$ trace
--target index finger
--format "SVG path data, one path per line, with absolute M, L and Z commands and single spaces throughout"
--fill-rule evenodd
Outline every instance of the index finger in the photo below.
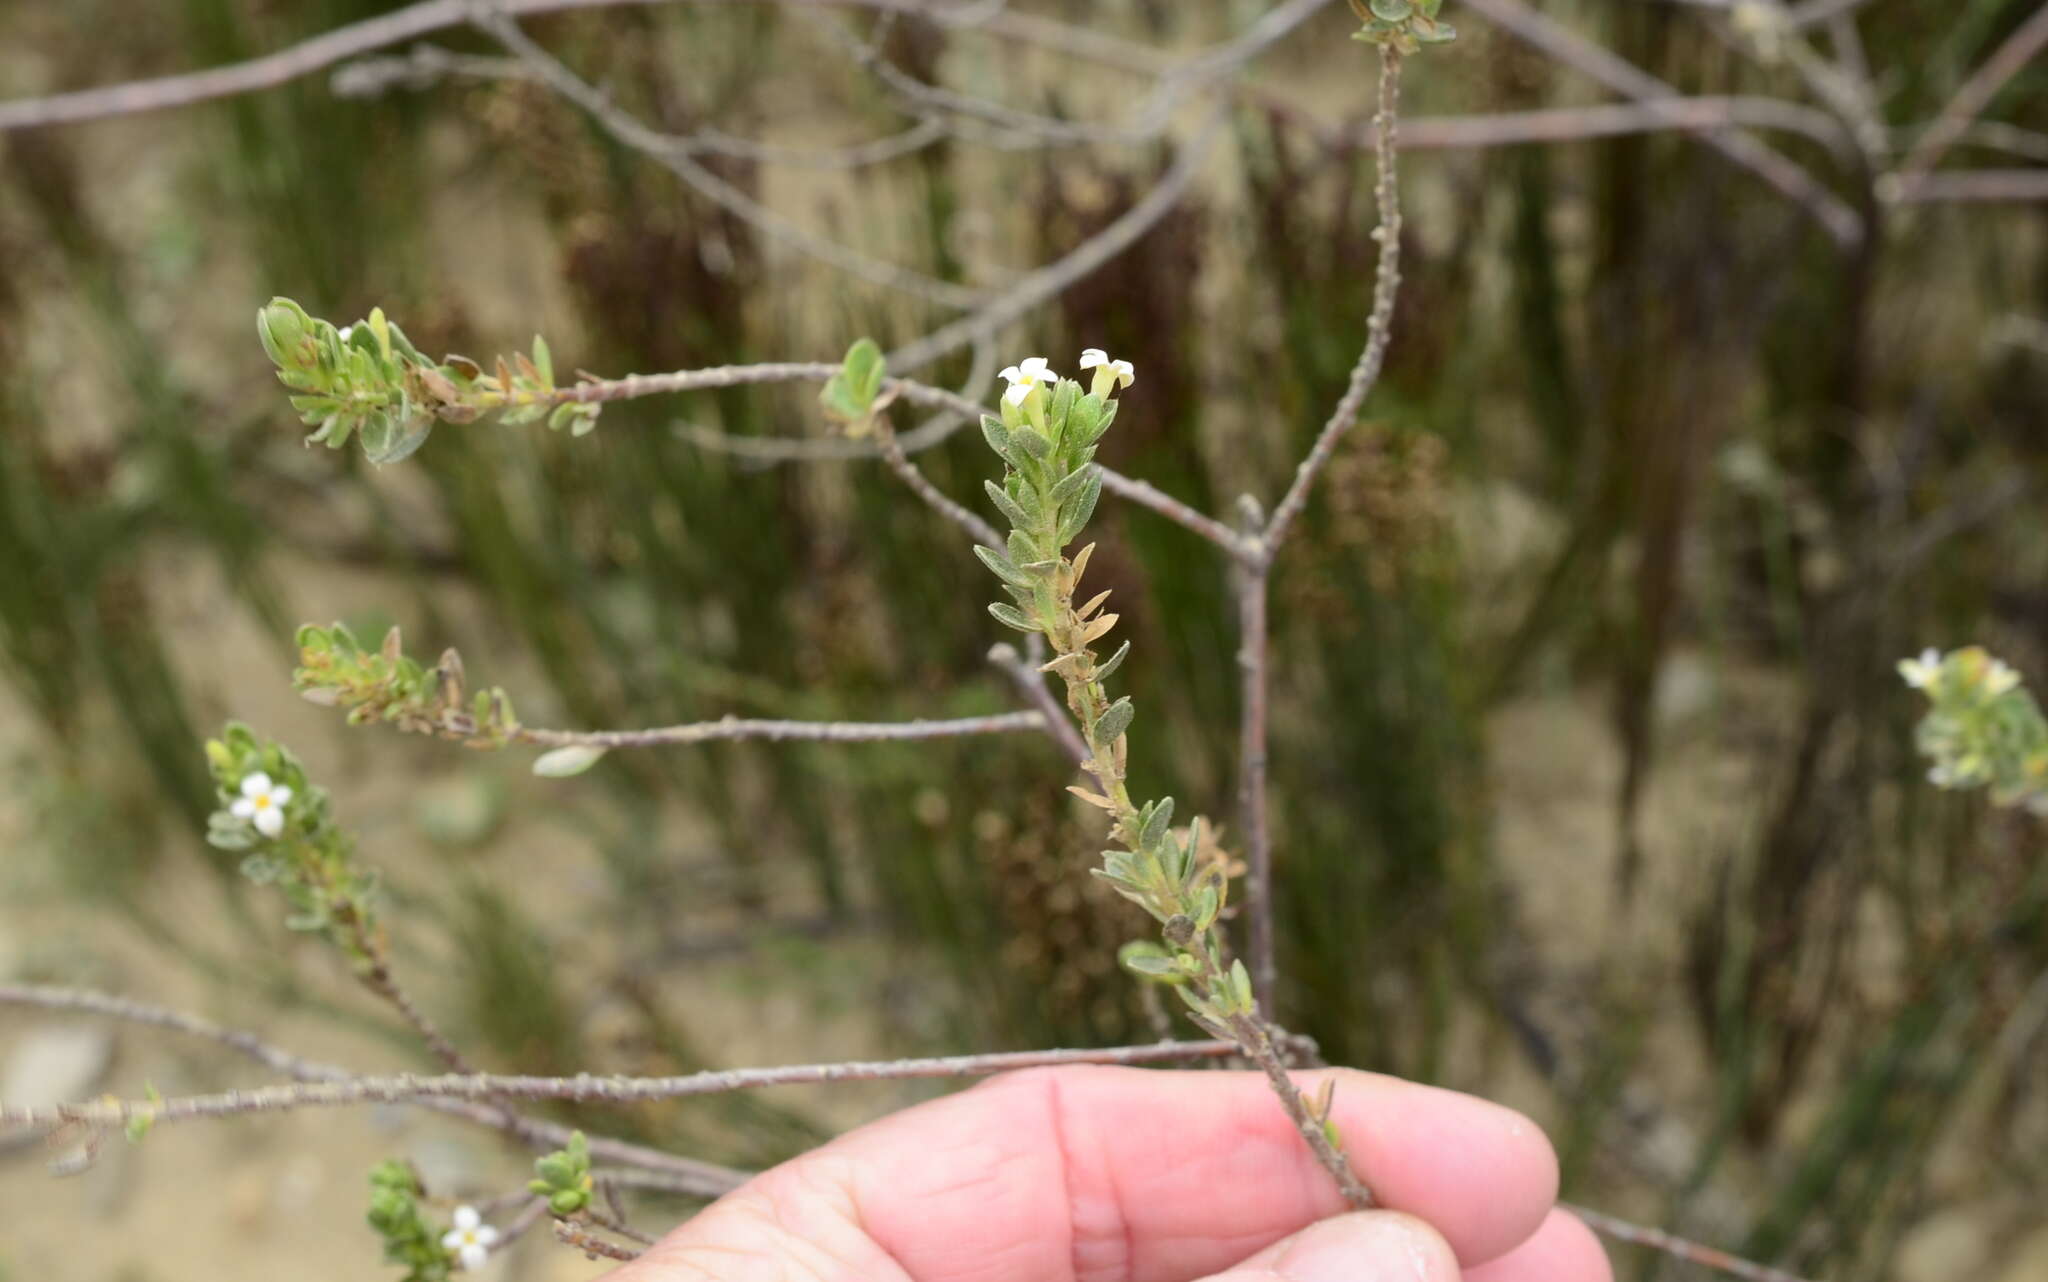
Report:
M 655 1282 L 670 1276 L 725 1278 L 743 1259 L 763 1262 L 780 1251 L 809 1270 L 828 1259 L 850 1277 L 941 1282 L 1185 1282 L 1226 1268 L 1274 1241 L 1345 1208 L 1336 1190 L 1259 1074 L 1077 1067 L 1018 1073 L 884 1119 L 765 1174 L 673 1234 L 618 1282 Z M 1550 1146 L 1532 1122 L 1509 1110 L 1456 1093 L 1346 1069 L 1296 1075 L 1311 1093 L 1329 1076 L 1337 1083 L 1333 1114 L 1355 1168 L 1384 1206 L 1410 1213 L 1433 1225 L 1467 1266 L 1500 1256 L 1533 1233 L 1555 1199 L 1557 1167 Z M 730 1276 L 779 1276 L 751 1267 Z

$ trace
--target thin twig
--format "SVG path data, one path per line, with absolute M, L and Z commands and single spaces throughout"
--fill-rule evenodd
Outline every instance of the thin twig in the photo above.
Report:
M 1230 1027 L 1243 1051 L 1260 1067 L 1289 1117 L 1322 1166 L 1333 1176 L 1348 1206 L 1358 1211 L 1376 1206 L 1376 1198 L 1356 1174 L 1343 1151 L 1333 1143 L 1320 1120 L 1293 1081 L 1265 1021 L 1255 1016 L 1237 1016 Z
M 1838 152 L 1854 141 L 1833 116 L 1806 105 L 1782 99 L 1753 96 L 1675 96 L 1644 101 L 1530 109 L 1513 112 L 1403 117 L 1398 144 L 1402 151 L 1481 148 L 1523 144 L 1560 143 L 1647 132 L 1703 132 L 1738 127 L 1760 128 L 1800 134 Z M 1368 125 L 1352 135 L 1361 145 L 1372 145 L 1375 132 Z
M 528 1100 L 602 1101 L 615 1104 L 675 1099 L 782 1085 L 985 1076 L 1018 1069 L 1078 1064 L 1136 1065 L 1220 1058 L 1241 1053 L 1234 1041 L 1214 1040 L 1095 1049 L 1067 1049 L 709 1071 L 669 1077 L 473 1075 L 371 1075 L 156 1100 L 107 1100 L 46 1106 L 0 1106 L 0 1125 L 45 1130 L 74 1124 L 104 1129 L 146 1116 L 158 1124 L 303 1109 L 438 1099 L 479 1100 L 499 1095 Z
M 644 1252 L 639 1249 L 621 1246 L 598 1237 L 567 1220 L 557 1219 L 553 1223 L 555 1236 L 560 1243 L 582 1251 L 588 1259 L 604 1258 L 622 1262 L 637 1260 Z
M 1988 105 L 1998 91 L 2048 45 L 2048 4 L 2044 4 L 2022 23 L 1965 82 L 1940 112 L 1896 171 L 1895 184 L 1901 196 L 1907 198 L 1925 181 L 1936 164 Z
M 0 984 L 0 1006 L 24 1006 L 60 1012 L 103 1016 L 217 1043 L 284 1075 L 311 1082 L 345 1082 L 355 1080 L 347 1070 L 298 1056 L 246 1031 L 230 1028 L 182 1011 L 90 990 L 33 985 Z M 612 1184 L 690 1197 L 715 1198 L 742 1185 L 751 1173 L 712 1165 L 607 1137 L 586 1136 L 592 1156 L 623 1165 L 604 1169 L 599 1178 Z M 1602 1213 L 1570 1207 L 1600 1233 L 1714 1267 L 1723 1254 Z M 1226 1057 L 1239 1051 L 1234 1042 L 1166 1043 L 1150 1048 L 1123 1048 L 1109 1052 L 1050 1052 L 1065 1057 L 1060 1062 L 1150 1063 L 1136 1051 L 1151 1050 L 1159 1061 Z M 495 1126 L 495 1110 L 458 1098 L 413 1098 L 399 1101 Z M 531 1143 L 556 1147 L 567 1143 L 571 1132 L 567 1126 L 529 1119 L 535 1133 Z M 1770 1282 L 1801 1282 L 1786 1275 L 1767 1273 L 1740 1275 Z
M 1671 85 L 1516 0 L 1465 0 L 1465 5 L 1518 38 L 1619 93 L 1642 103 L 1682 97 Z M 1812 215 L 1842 249 L 1860 244 L 1866 232 L 1860 215 L 1795 162 L 1748 133 L 1733 129 L 1701 132 L 1700 139 L 1738 165 L 1750 170 Z
M 836 146 L 785 146 L 730 136 L 709 127 L 689 134 L 660 134 L 663 149 L 674 153 L 727 156 L 762 163 L 804 168 L 848 170 L 882 164 L 909 155 L 953 136 L 947 122 L 936 117 L 923 119 L 893 134 Z M 423 42 L 405 54 L 361 58 L 339 67 L 330 78 L 330 87 L 338 98 L 371 98 L 398 88 L 419 92 L 447 77 L 490 80 L 535 80 L 538 75 L 531 66 L 515 58 L 465 55 Z
M 964 530 L 977 542 L 999 551 L 1004 547 L 1002 537 L 987 521 L 941 492 L 904 452 L 885 414 L 876 416 L 874 428 L 883 459 L 889 468 L 929 507 Z
M 1241 560 L 1255 554 L 1255 545 L 1222 522 L 1202 513 L 1143 480 L 1125 476 L 1105 467 L 1100 467 L 1103 489 L 1152 510 L 1217 545 L 1234 558 Z
M 1562 1207 L 1579 1218 L 1596 1231 L 1615 1240 L 1661 1252 L 1672 1257 L 1754 1282 L 1808 1282 L 1799 1276 L 1667 1233 L 1663 1230 L 1639 1225 L 1573 1204 L 1559 1203 Z
M 274 88 L 349 59 L 441 30 L 465 25 L 471 18 L 471 0 L 424 0 L 386 14 L 346 25 L 255 59 L 197 71 L 41 97 L 0 101 L 0 132 L 152 112 Z M 950 26 L 967 5 L 930 3 L 923 0 L 772 0 L 782 6 L 796 8 L 859 8 L 923 16 Z M 502 11 L 514 16 L 589 9 L 651 5 L 669 0 L 501 0 Z M 759 3 L 763 0 L 691 0 L 699 4 Z
M 1263 560 L 1242 563 L 1235 567 L 1234 586 L 1239 618 L 1238 662 L 1240 673 L 1239 813 L 1245 835 L 1246 861 L 1244 912 L 1247 924 L 1247 964 L 1258 1009 L 1267 1019 L 1274 1018 L 1277 975 L 1274 922 L 1272 853 L 1267 802 L 1269 627 L 1269 563 Z M 1253 530 L 1259 525 L 1256 503 L 1246 498 L 1246 525 Z
M 802 380 L 823 381 L 840 372 L 840 366 L 824 363 L 787 362 L 717 367 L 660 374 L 631 374 L 615 379 L 590 379 L 557 390 L 546 403 L 605 403 L 660 394 Z M 1168 518 L 1235 555 L 1243 556 L 1248 545 L 1234 530 L 1143 481 L 1102 466 L 1103 488 Z M 881 443 L 844 440 L 785 442 L 734 437 L 683 424 L 684 432 L 695 444 L 777 461 L 793 458 L 870 457 L 885 455 L 889 447 Z M 985 407 L 958 393 L 914 380 L 897 378 L 884 381 L 883 394 L 959 415 L 963 421 L 979 421 Z M 934 432 L 924 428 L 894 439 L 896 449 L 906 454 L 935 445 L 960 426 L 949 422 Z
M 345 1068 L 301 1057 L 244 1030 L 232 1029 L 179 1010 L 89 990 L 33 985 L 0 985 L 0 1006 L 19 1006 L 112 1018 L 210 1041 L 235 1051 L 283 1075 L 305 1082 L 335 1082 L 353 1080 L 354 1074 Z M 745 1173 L 605 1136 L 587 1137 L 593 1155 L 656 1174 L 671 1191 L 716 1198 L 744 1181 Z M 484 1104 L 454 1099 L 419 1099 L 409 1103 L 500 1130 L 508 1129 L 500 1110 Z M 533 1147 L 559 1147 L 569 1142 L 571 1128 L 535 1119 L 522 1119 L 529 1131 L 521 1137 Z
M 1886 199 L 1903 204 L 1919 204 L 1943 202 L 1974 203 L 2030 203 L 2048 201 L 2048 169 L 1984 169 L 1980 170 L 1940 171 L 1927 174 L 1910 184 L 1883 184 Z
M 1072 720 L 1071 715 L 1049 688 L 1044 674 L 1008 643 L 998 643 L 989 651 L 988 660 L 1004 671 L 1042 714 L 1044 729 L 1079 766 L 1088 761 L 1089 752 Z
M 655 1239 L 626 1223 L 622 1210 L 616 1203 L 616 1195 L 607 1185 L 606 1194 L 608 1201 L 612 1203 L 610 1214 L 597 1212 L 594 1208 L 585 1207 L 583 1215 L 593 1223 L 614 1234 L 642 1245 L 652 1245 Z
M 891 369 L 918 369 L 976 340 L 995 333 L 1105 265 L 1146 234 L 1180 204 L 1227 118 L 1220 108 L 1178 150 L 1170 167 L 1143 197 L 1112 222 L 1059 259 L 1033 270 L 975 313 L 957 319 L 888 354 Z
M 1400 277 L 1401 217 L 1398 192 L 1396 125 L 1402 55 L 1382 45 L 1375 128 L 1377 180 L 1376 185 L 1378 255 L 1365 343 L 1353 368 L 1345 390 L 1262 532 L 1263 557 L 1270 562 L 1306 504 L 1311 488 L 1344 433 L 1352 427 L 1378 377 L 1391 336 L 1391 326 Z
M 518 1215 L 502 1229 L 498 1240 L 489 1250 L 494 1254 L 505 1249 L 524 1235 L 548 1210 L 547 1199 L 529 1194 L 518 1194 L 525 1199 Z
M 579 107 L 619 142 L 649 156 L 701 195 L 769 237 L 823 263 L 871 283 L 918 297 L 934 304 L 964 310 L 982 305 L 989 298 L 985 291 L 966 287 L 871 257 L 792 222 L 683 152 L 667 145 L 665 136 L 614 105 L 607 94 L 587 81 L 522 32 L 510 17 L 480 0 L 473 0 L 473 21 L 527 65 L 554 92 Z
M 1044 720 L 1037 711 L 1020 711 L 979 717 L 875 723 L 853 722 L 816 722 L 736 718 L 638 730 L 580 731 L 521 728 L 512 736 L 516 741 L 547 747 L 583 746 L 609 749 L 692 744 L 704 742 L 755 739 L 774 741 L 854 742 L 898 741 L 1044 730 Z

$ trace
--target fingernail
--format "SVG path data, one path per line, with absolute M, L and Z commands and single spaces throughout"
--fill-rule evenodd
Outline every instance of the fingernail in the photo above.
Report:
M 1402 1214 L 1390 1212 L 1359 1212 L 1324 1222 L 1302 1232 L 1275 1263 L 1274 1272 L 1290 1282 L 1456 1282 L 1456 1261 L 1441 1237 L 1422 1222 Z

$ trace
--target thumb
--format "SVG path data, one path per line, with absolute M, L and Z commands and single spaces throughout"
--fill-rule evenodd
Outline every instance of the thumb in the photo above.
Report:
M 1437 1232 L 1413 1216 L 1387 1211 L 1368 1211 L 1343 1215 L 1315 1224 L 1264 1249 L 1234 1267 L 1202 1282 L 1457 1282 L 1460 1275 L 1454 1252 Z

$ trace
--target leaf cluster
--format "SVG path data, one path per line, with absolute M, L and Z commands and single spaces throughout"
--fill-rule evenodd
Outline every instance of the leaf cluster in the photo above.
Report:
M 872 339 L 861 338 L 850 347 L 839 370 L 827 380 L 819 395 L 820 405 L 827 418 L 843 426 L 849 437 L 860 438 L 872 430 L 874 415 L 888 403 L 881 394 L 886 372 L 886 363 L 880 347 Z
M 406 731 L 464 740 L 477 747 L 501 747 L 514 739 L 520 728 L 507 693 L 495 687 L 467 693 L 461 656 L 449 648 L 431 670 L 404 653 L 400 629 L 390 628 L 378 650 L 365 649 L 346 626 L 339 623 L 326 627 L 305 624 L 298 632 L 299 664 L 293 675 L 294 686 L 308 702 L 346 708 L 349 725 L 387 723 Z
M 508 426 L 546 419 L 551 427 L 581 436 L 595 427 L 601 404 L 564 399 L 554 381 L 551 354 L 544 339 L 536 335 L 532 353 L 497 358 L 490 372 L 464 356 L 450 355 L 437 364 L 424 356 L 378 308 L 362 321 L 343 328 L 309 314 L 295 301 L 280 296 L 258 311 L 257 334 L 303 422 L 316 429 L 307 439 L 340 450 L 353 436 L 373 463 L 392 463 L 406 458 L 422 445 L 437 422 L 466 423 L 495 411 Z
M 1404 55 L 1416 53 L 1422 45 L 1447 44 L 1456 38 L 1456 27 L 1438 18 L 1442 0 L 1350 0 L 1351 8 L 1365 25 L 1353 37 L 1360 41 L 1390 47 Z
M 451 1276 L 452 1262 L 449 1252 L 441 1245 L 442 1231 L 426 1219 L 417 1202 L 423 1193 L 416 1173 L 406 1162 L 394 1159 L 379 1163 L 370 1173 L 371 1195 L 367 1216 L 370 1226 L 383 1238 L 385 1262 L 406 1268 L 404 1282 L 445 1282 Z
M 1927 693 L 1931 707 L 1916 729 L 1916 746 L 1932 763 L 1930 780 L 1944 789 L 1989 788 L 1993 803 L 2002 807 L 2021 806 L 2036 814 L 2048 813 L 2048 722 L 2014 670 L 1978 646 L 1953 651 L 1931 665 L 1909 661 L 1900 666 Z
M 285 923 L 291 930 L 324 933 L 359 965 L 370 964 L 364 945 L 372 928 L 376 878 L 356 861 L 352 838 L 335 820 L 327 792 L 312 783 L 298 759 L 279 743 L 262 738 L 241 722 L 229 722 L 219 738 L 206 743 L 206 756 L 216 785 L 219 807 L 209 816 L 207 841 L 218 850 L 243 853 L 241 872 L 258 885 L 275 885 L 291 907 Z M 231 811 L 244 779 L 258 771 L 292 790 L 284 809 L 284 826 L 276 837 L 268 837 Z
M 594 1183 L 587 1139 L 581 1131 L 572 1134 L 565 1148 L 548 1153 L 535 1161 L 536 1178 L 528 1184 L 529 1191 L 547 1199 L 550 1212 L 557 1217 L 574 1216 L 588 1207 L 593 1199 Z

